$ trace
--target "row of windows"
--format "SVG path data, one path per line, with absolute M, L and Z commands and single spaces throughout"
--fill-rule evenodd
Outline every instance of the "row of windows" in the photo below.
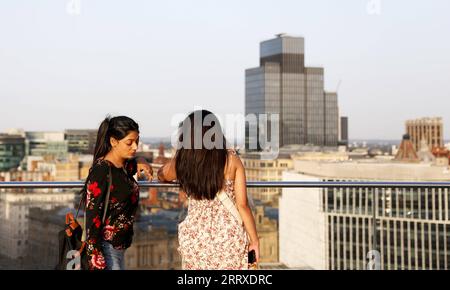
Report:
M 450 251 L 447 251 L 447 256 L 445 256 L 446 249 L 450 249 L 450 225 L 420 224 L 416 224 L 397 221 L 398 222 L 390 221 L 391 230 L 389 236 L 389 242 L 388 244 L 387 222 L 383 222 L 383 235 L 377 231 L 377 241 L 379 242 L 384 253 L 384 262 L 406 266 L 410 263 L 422 267 L 427 268 L 440 266 L 442 268 L 447 267 L 444 263 L 450 256 Z M 361 260 L 366 261 L 364 250 L 367 251 L 372 241 L 369 230 L 371 227 L 371 221 L 365 218 L 333 217 L 329 217 L 329 227 L 330 257 L 334 258 L 335 263 L 339 260 L 346 260 L 347 264 L 341 266 L 349 266 L 349 261 L 353 255 L 352 261 L 356 263 Z M 394 239 L 394 224 L 397 228 L 397 240 Z M 355 224 L 359 224 L 359 231 L 356 230 Z M 434 260 L 431 264 L 427 261 Z M 411 234 L 408 236 L 408 228 Z M 397 250 L 397 256 L 395 256 L 395 250 Z M 417 249 L 418 255 L 414 254 Z M 339 265 L 331 265 L 330 266 L 336 267 Z M 350 249 L 354 252 L 352 256 Z M 403 242 L 403 252 L 401 246 Z M 359 258 L 357 255 L 359 249 Z
M 22 145 L 0 145 L 0 151 L 10 151 L 15 150 L 19 151 L 24 150 L 25 147 Z
M 274 163 L 268 163 L 250 162 L 248 161 L 244 163 L 248 166 L 255 168 L 255 167 L 264 168 L 266 167 L 271 168 L 275 166 Z M 278 166 L 283 168 L 288 167 L 288 164 L 286 163 L 280 163 Z
M 434 220 L 449 220 L 450 198 L 447 188 L 443 190 L 389 190 L 379 191 L 378 196 L 378 215 L 384 216 L 418 218 Z M 327 189 L 324 195 L 324 205 L 326 209 L 333 212 L 363 213 L 371 213 L 372 209 L 372 189 L 355 189 L 339 190 Z

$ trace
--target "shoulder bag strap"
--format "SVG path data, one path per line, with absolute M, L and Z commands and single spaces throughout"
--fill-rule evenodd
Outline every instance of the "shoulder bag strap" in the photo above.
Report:
M 243 224 L 243 222 L 239 212 L 235 205 L 228 195 L 224 191 L 220 191 L 217 195 L 217 197 L 227 209 L 236 219 L 239 223 L 239 224 Z
M 108 177 L 108 182 L 107 193 L 105 198 L 105 202 L 103 215 L 102 220 L 102 224 L 104 224 L 106 217 L 106 215 L 108 208 L 109 205 L 110 191 L 112 183 L 112 177 L 111 168 L 109 164 L 108 166 L 109 170 Z

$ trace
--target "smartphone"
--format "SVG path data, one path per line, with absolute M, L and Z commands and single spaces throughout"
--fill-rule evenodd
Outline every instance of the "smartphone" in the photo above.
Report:
M 248 254 L 248 263 L 251 264 L 255 263 L 256 261 L 256 257 L 255 250 L 251 250 Z

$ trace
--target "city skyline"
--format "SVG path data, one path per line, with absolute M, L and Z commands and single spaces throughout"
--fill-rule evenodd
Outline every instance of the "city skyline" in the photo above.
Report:
M 78 266 L 77 256 L 61 255 L 58 237 L 77 237 L 69 213 L 74 214 L 87 239 L 88 254 L 100 236 L 116 245 L 116 238 L 127 238 L 123 247 L 125 270 L 183 269 L 197 259 L 199 268 L 216 259 L 229 269 L 234 251 L 244 254 L 255 248 L 259 269 L 401 270 L 450 269 L 450 119 L 447 111 L 450 106 L 450 46 L 449 0 L 354 0 L 344 1 L 322 0 L 171 1 L 45 0 L 19 0 L 0 3 L 0 191 L 0 269 L 53 269 L 58 260 L 67 260 L 70 269 Z M 196 158 L 189 168 L 181 163 L 175 133 L 189 112 L 204 109 L 217 114 L 228 146 L 237 150 L 218 163 Z M 129 116 L 139 124 L 140 137 L 134 162 L 126 161 L 118 171 L 100 174 L 96 165 L 117 167 L 134 152 L 134 142 L 95 151 L 99 125 L 106 117 Z M 210 180 L 200 176 L 220 176 L 226 166 L 214 200 L 197 202 L 199 216 L 195 215 L 196 190 L 185 190 L 186 185 Z M 184 243 L 188 239 L 215 244 L 218 238 L 230 241 L 239 232 L 239 247 L 224 248 L 220 253 L 197 256 L 202 243 Z M 91 263 L 111 266 L 106 243 L 94 251 Z M 175 159 L 176 176 L 186 168 L 188 178 L 168 178 L 167 169 Z M 112 120 L 103 141 L 124 136 L 115 132 Z M 205 149 L 213 131 L 215 142 L 222 137 L 213 129 L 204 133 Z M 235 220 L 226 218 L 235 212 L 245 223 L 235 227 Z M 198 228 L 197 217 L 210 226 L 205 232 Z M 193 255 L 183 260 L 182 248 L 192 248 Z M 146 159 L 153 178 L 141 173 Z M 94 212 L 105 204 L 103 221 Z M 238 259 L 246 269 L 247 254 Z M 120 212 L 132 203 L 133 212 Z M 249 211 L 255 221 L 248 226 Z M 99 236 L 88 225 L 92 220 Z M 111 162 L 98 164 L 100 158 Z M 267 117 L 268 128 L 261 123 Z M 224 212 L 224 220 L 215 218 Z
M 444 116 L 444 138 L 450 135 L 450 128 L 445 109 L 449 104 L 448 92 L 450 87 L 446 74 L 450 66 L 450 41 L 444 36 L 450 23 L 446 13 L 450 8 L 450 2 L 436 0 L 425 3 L 418 1 L 378 1 L 381 5 L 379 11 L 368 9 L 369 0 L 336 3 L 332 1 L 282 1 L 273 6 L 271 1 L 212 3 L 201 1 L 193 3 L 176 2 L 152 4 L 141 1 L 126 5 L 103 1 L 80 1 L 82 7 L 78 14 L 67 13 L 65 1 L 56 4 L 51 1 L 2 3 L 0 11 L 0 32 L 4 39 L 0 54 L 0 97 L 3 109 L 0 121 L 0 132 L 9 128 L 22 127 L 28 130 L 61 130 L 65 128 L 96 128 L 107 113 L 129 115 L 141 124 L 143 136 L 169 136 L 173 129 L 170 125 L 171 116 L 178 113 L 186 114 L 198 105 L 218 113 L 244 113 L 245 79 L 243 71 L 257 62 L 259 42 L 282 32 L 306 38 L 307 66 L 325 66 L 325 91 L 339 91 L 341 115 L 349 117 L 349 139 L 400 139 L 404 131 L 404 120 L 432 116 Z
M 15 129 L 13 130 L 21 129 L 24 133 L 29 132 L 44 132 L 57 133 L 61 133 L 68 130 L 98 130 L 95 128 L 64 128 L 60 130 L 46 130 L 44 127 L 40 130 L 28 130 L 25 128 L 9 128 L 4 131 L 0 131 L 0 136 L 1 134 L 12 135 L 16 135 L 17 131 L 8 132 L 8 129 Z M 369 144 L 373 142 L 376 143 L 397 142 L 399 145 L 402 140 L 403 135 L 408 133 L 406 131 L 401 135 L 397 138 L 387 139 L 382 138 L 376 139 L 378 138 L 349 138 L 349 143 L 357 143 L 366 142 Z M 167 143 L 171 143 L 171 136 L 147 136 L 141 134 L 140 138 L 141 142 L 152 144 Z M 444 145 L 447 145 L 447 143 L 450 143 L 450 135 L 446 139 L 444 135 Z M 244 143 L 244 138 L 237 140 L 242 143 Z M 404 123 L 407 121 L 406 119 Z

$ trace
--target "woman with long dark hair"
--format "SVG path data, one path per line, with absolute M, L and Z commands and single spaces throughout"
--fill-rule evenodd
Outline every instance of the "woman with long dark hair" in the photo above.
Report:
M 99 128 L 94 153 L 93 164 L 86 182 L 86 212 L 85 216 L 86 226 L 86 247 L 89 269 L 96 270 L 101 270 L 105 269 L 114 270 L 124 269 L 124 260 L 125 250 L 131 245 L 133 234 L 133 224 L 138 206 L 139 194 L 138 185 L 133 175 L 142 168 L 151 180 L 152 168 L 144 163 L 138 167 L 135 157 L 139 141 L 139 125 L 129 117 L 119 116 L 113 118 L 107 117 L 101 124 Z
M 226 141 L 218 120 L 214 114 L 205 110 L 192 112 L 180 126 L 179 143 L 175 157 L 158 171 L 158 178 L 162 181 L 179 181 L 182 191 L 186 193 L 189 201 L 187 217 L 178 226 L 179 250 L 182 260 L 182 269 L 248 269 L 248 251 L 255 251 L 256 261 L 259 260 L 259 243 L 254 218 L 248 204 L 246 188 L 245 168 L 234 150 L 227 150 Z

